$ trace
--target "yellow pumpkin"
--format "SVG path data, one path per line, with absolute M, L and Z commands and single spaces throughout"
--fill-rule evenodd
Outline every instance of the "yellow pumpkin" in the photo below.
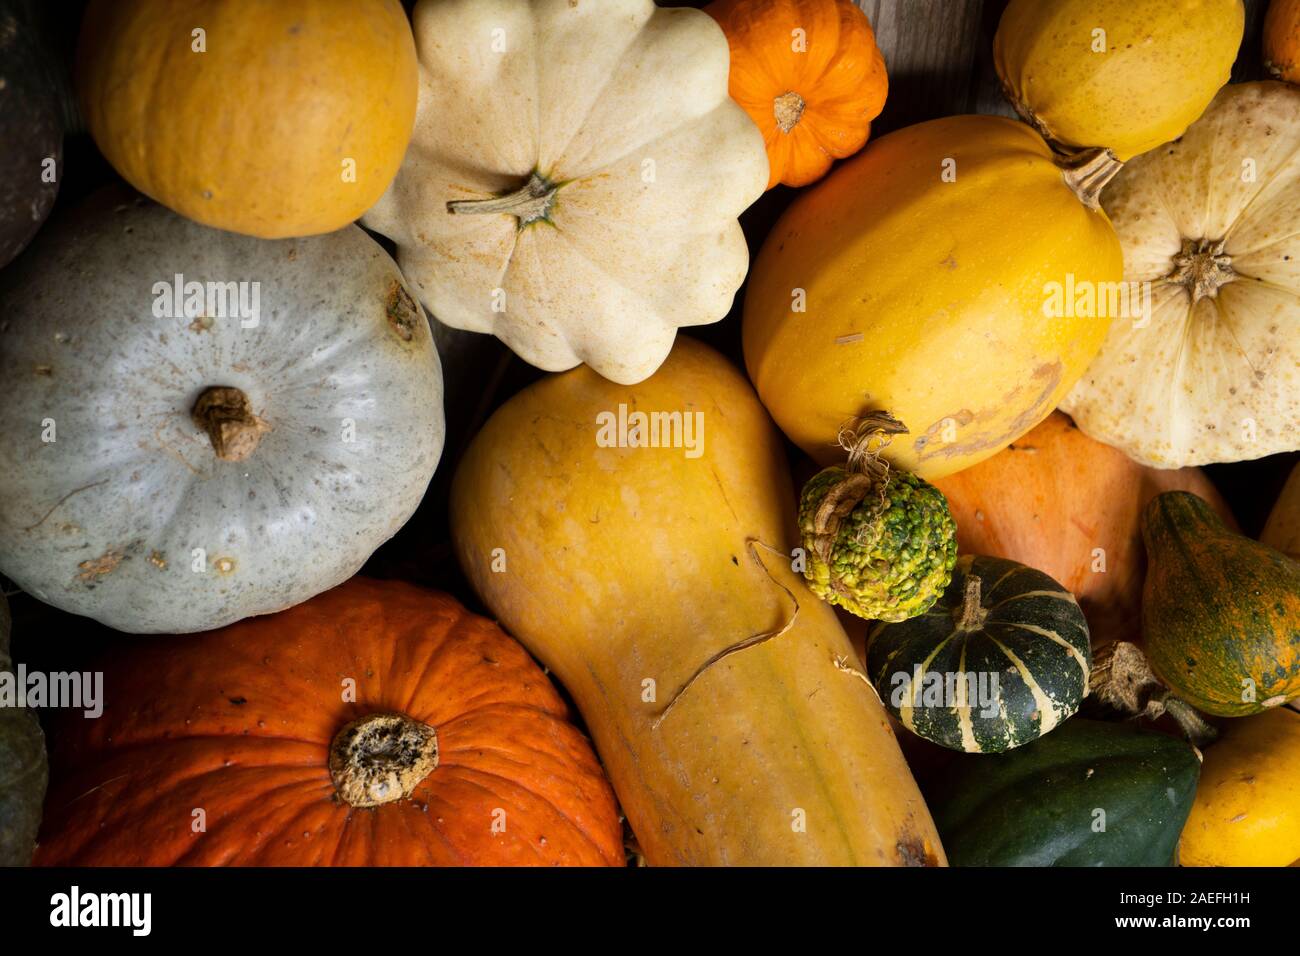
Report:
M 1184 866 L 1290 866 L 1300 862 L 1300 713 L 1283 707 L 1257 715 L 1224 722 L 1221 738 L 1207 749 L 1193 808 L 1181 835 L 1179 859 Z
M 805 589 L 789 558 L 797 538 L 790 515 L 793 492 L 781 440 L 743 377 L 716 352 L 681 337 L 659 372 L 636 386 L 618 386 L 586 367 L 540 380 L 502 406 L 473 440 L 454 478 L 451 507 L 453 540 L 466 575 L 493 613 L 565 684 L 583 716 L 643 853 L 652 865 L 919 865 L 943 863 L 943 850 L 880 702 L 855 667 L 853 648 L 831 609 Z M 636 414 L 677 416 L 677 425 L 647 426 Z
M 998 452 L 1047 416 L 1096 354 L 1109 326 L 1105 289 L 1122 278 L 1122 252 L 1113 228 L 1096 205 L 1096 193 L 1119 165 L 1098 150 L 1064 170 L 1041 137 L 1024 124 L 993 116 L 959 116 L 921 124 L 882 137 L 799 197 L 768 236 L 751 273 L 744 311 L 744 350 L 747 367 L 763 402 L 786 434 L 820 464 L 829 464 L 842 454 L 835 441 L 842 422 L 880 408 L 900 419 L 911 433 L 894 438 L 884 457 L 929 480 L 958 471 Z
M 399 0 L 227 0 L 199 3 L 182 0 L 91 0 L 82 25 L 77 62 L 77 87 L 87 126 L 105 157 L 132 186 L 184 216 L 207 225 L 264 238 L 305 236 L 335 231 L 357 218 L 381 196 L 397 172 L 413 129 L 417 95 L 417 67 L 411 30 Z
M 1019 113 L 1049 139 L 1067 148 L 1109 147 L 1121 161 L 1177 138 L 1202 112 L 1228 79 L 1244 32 L 1244 6 L 1240 0 L 1011 0 L 1004 12 L 994 40 L 995 65 L 1005 91 Z

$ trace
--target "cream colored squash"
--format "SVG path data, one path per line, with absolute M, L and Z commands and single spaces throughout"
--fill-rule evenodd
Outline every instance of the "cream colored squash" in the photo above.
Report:
M 496 335 L 529 363 L 547 370 L 565 370 L 583 362 L 617 383 L 632 384 L 650 375 L 665 359 L 679 327 L 713 322 L 726 315 L 749 264 L 746 242 L 736 218 L 767 187 L 768 165 L 762 136 L 743 110 L 728 97 L 729 49 L 723 33 L 708 15 L 691 9 L 658 9 L 651 0 L 422 0 L 413 14 L 421 78 L 413 142 L 397 178 L 363 222 L 397 242 L 399 263 L 432 314 L 447 325 Z
M 1151 284 L 1150 320 L 1115 321 L 1100 353 L 1062 405 L 1086 434 L 1115 446 L 1143 464 L 1167 468 L 1251 459 L 1300 447 L 1300 89 L 1271 81 L 1228 86 L 1180 140 L 1131 161 L 1102 196 L 1123 245 L 1126 280 Z

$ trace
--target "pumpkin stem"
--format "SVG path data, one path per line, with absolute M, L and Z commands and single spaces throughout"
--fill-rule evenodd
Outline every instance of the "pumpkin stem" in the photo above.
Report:
M 1124 166 L 1108 148 L 1091 148 L 1057 159 L 1064 180 L 1084 205 L 1093 210 L 1099 210 L 1101 193 L 1105 187 Z
M 1174 269 L 1167 277 L 1168 282 L 1185 286 L 1191 295 L 1193 304 L 1206 297 L 1215 298 L 1220 287 L 1235 280 L 1237 275 L 1231 264 L 1232 258 L 1224 252 L 1226 240 L 1184 239 L 1181 250 L 1173 259 Z
M 228 461 L 243 461 L 253 453 L 265 432 L 270 430 L 268 425 L 253 413 L 251 403 L 246 394 L 238 388 L 223 386 L 214 386 L 206 389 L 199 397 L 192 410 L 192 418 L 196 425 L 207 432 L 217 458 Z
M 797 92 L 789 91 L 774 99 L 774 115 L 778 126 L 784 134 L 789 134 L 799 122 L 806 105 L 805 101 Z
M 828 489 L 814 516 L 814 551 L 822 561 L 828 563 L 840 525 L 873 491 L 883 507 L 890 465 L 879 455 L 895 435 L 909 431 L 904 424 L 887 411 L 876 410 L 842 424 L 837 437 L 838 444 L 848 452 L 844 478 Z
M 448 201 L 446 205 L 449 214 L 493 214 L 506 213 L 516 216 L 520 229 L 536 221 L 549 221 L 559 186 L 544 177 L 534 170 L 523 187 L 513 192 L 493 199 Z
M 368 808 L 408 798 L 414 790 L 438 765 L 438 742 L 435 728 L 400 714 L 378 712 L 347 723 L 334 737 L 329 754 L 329 770 L 338 797 L 351 807 Z
M 987 618 L 988 612 L 982 605 L 982 597 L 981 593 L 982 583 L 980 578 L 975 575 L 968 575 L 965 582 L 964 594 L 958 622 L 958 629 L 962 631 L 973 631 L 979 629 Z
M 1167 715 L 1177 723 L 1189 741 L 1199 748 L 1214 740 L 1218 732 L 1191 705 L 1177 697 L 1159 681 L 1142 651 L 1131 642 L 1117 641 L 1099 647 L 1095 652 L 1090 681 L 1092 696 L 1103 704 L 1131 718 L 1139 717 L 1154 720 Z

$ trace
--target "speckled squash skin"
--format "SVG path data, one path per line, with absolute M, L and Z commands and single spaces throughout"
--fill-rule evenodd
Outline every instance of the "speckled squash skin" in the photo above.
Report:
M 1234 718 L 1259 713 L 1300 697 L 1300 563 L 1269 547 L 1228 530 L 1206 502 L 1187 492 L 1167 492 L 1150 501 L 1143 513 L 1143 536 L 1149 558 L 1142 605 L 1142 625 L 1147 657 L 1157 674 L 1181 699 L 1210 714 Z
M 1094 357 L 1106 333 L 1110 317 L 1073 310 L 1046 318 L 1051 284 L 1093 287 L 1122 279 L 1122 251 L 1104 212 L 1087 208 L 1068 184 L 1043 139 L 1025 124 L 1001 116 L 955 116 L 918 124 L 876 139 L 797 197 L 767 237 L 751 271 L 745 295 L 743 341 L 746 367 L 765 406 L 788 437 L 823 467 L 843 457 L 837 439 L 842 423 L 872 410 L 886 410 L 909 428 L 881 452 L 890 463 L 930 481 L 962 470 L 1000 451 L 1048 415 Z
M 1243 35 L 1245 14 L 1242 0 L 1012 0 L 1005 9 L 994 40 L 994 63 L 1008 96 L 1019 111 L 1049 139 L 1067 148 L 1106 147 L 1123 161 L 1177 138 L 1201 113 L 1228 79 Z
M 1219 739 L 1206 749 L 1203 770 L 1193 806 L 1180 840 L 1180 864 L 1188 866 L 1289 866 L 1300 862 L 1300 714 L 1286 707 L 1266 713 L 1222 723 Z
M 762 134 L 728 94 L 729 49 L 720 27 L 699 10 L 659 8 L 650 0 L 422 0 L 413 11 L 413 24 L 420 65 L 420 98 L 411 148 L 392 186 L 366 215 L 363 224 L 395 240 L 399 263 L 433 317 L 456 328 L 494 334 L 526 362 L 551 372 L 585 363 L 609 379 L 626 385 L 646 378 L 665 360 L 679 327 L 715 322 L 727 314 L 748 267 L 748 246 L 737 218 L 765 189 L 769 167 Z M 535 181 L 545 204 L 526 216 L 469 205 L 515 193 Z
M 1150 324 L 1115 321 L 1100 353 L 1061 405 L 1087 435 L 1119 448 L 1136 461 L 1161 468 L 1245 460 L 1300 448 L 1300 220 L 1300 88 L 1273 81 L 1229 85 L 1181 139 L 1129 162 L 1102 196 L 1123 245 L 1126 281 L 1151 284 Z
M 11 260 L 23 249 L 45 220 L 55 200 L 62 177 L 63 109 L 64 79 L 41 35 L 33 0 L 0 0 L 0 187 L 0 268 Z M 53 163 L 53 178 L 47 175 L 47 160 Z
M 1088 625 L 1072 593 L 1040 571 L 1002 558 L 965 555 L 958 560 L 947 590 L 927 613 L 898 624 L 878 624 L 869 634 L 868 673 L 883 702 L 908 730 L 944 747 L 973 753 L 996 753 L 1020 747 L 1054 730 L 1077 711 L 1088 691 L 1091 660 Z M 941 700 L 926 696 L 926 674 L 938 680 L 975 678 L 975 685 L 965 681 L 963 700 L 948 696 Z M 966 621 L 967 588 L 978 577 L 978 614 Z M 971 690 L 989 695 L 983 700 L 971 696 Z
M 416 52 L 400 0 L 91 0 L 82 23 L 75 77 L 86 124 L 100 150 L 122 177 L 139 190 L 188 217 L 211 226 L 265 238 L 314 235 L 334 231 L 357 219 L 386 189 L 400 165 L 412 131 L 417 93 Z
M 24 708 L 0 705 L 0 866 L 26 866 L 31 860 L 42 815 L 42 807 L 47 785 L 48 770 L 44 736 L 36 714 Z M 12 622 L 5 597 L 0 593 L 0 671 L 13 673 L 14 665 L 9 653 Z
M 433 473 L 443 444 L 441 371 L 427 323 L 389 256 L 356 226 L 317 238 L 272 242 L 206 229 L 143 199 L 109 189 L 38 236 L 37 249 L 0 275 L 0 295 L 6 303 L 0 349 L 0 570 L 41 600 L 128 632 L 199 631 L 291 606 L 347 578 L 412 515 Z M 238 387 L 267 427 L 251 455 L 241 462 L 219 459 L 208 434 L 190 417 L 199 396 L 212 386 Z M 159 286 L 172 285 L 176 274 L 191 282 L 259 282 L 260 312 L 254 327 L 239 317 L 191 317 L 182 309 L 158 316 Z

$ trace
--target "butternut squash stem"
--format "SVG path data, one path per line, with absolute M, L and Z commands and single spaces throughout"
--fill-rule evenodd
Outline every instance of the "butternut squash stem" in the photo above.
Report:
M 352 807 L 369 808 L 408 798 L 415 789 L 438 765 L 438 742 L 435 728 L 401 714 L 377 712 L 347 723 L 334 737 L 329 754 L 329 769 L 338 797 Z
M 208 434 L 215 454 L 219 459 L 235 462 L 246 460 L 256 449 L 264 433 L 270 430 L 266 422 L 253 413 L 250 399 L 241 389 L 227 386 L 211 386 L 201 393 L 191 412 L 193 422 Z
M 793 604 L 793 610 L 784 624 L 778 629 L 761 632 L 729 646 L 709 657 L 674 694 L 668 703 L 652 723 L 652 729 L 657 729 L 685 693 L 708 669 L 726 657 L 774 639 L 786 633 L 793 627 L 800 610 L 800 604 L 794 592 L 777 580 L 757 555 L 756 545 L 784 558 L 788 557 L 785 553 L 754 538 L 748 538 L 746 542 L 747 551 L 751 558 L 768 577 L 775 584 L 788 596 Z
M 1100 210 L 1100 197 L 1105 187 L 1124 166 L 1108 148 L 1093 148 L 1080 151 L 1056 160 L 1062 171 L 1063 179 L 1085 206 L 1093 210 Z

